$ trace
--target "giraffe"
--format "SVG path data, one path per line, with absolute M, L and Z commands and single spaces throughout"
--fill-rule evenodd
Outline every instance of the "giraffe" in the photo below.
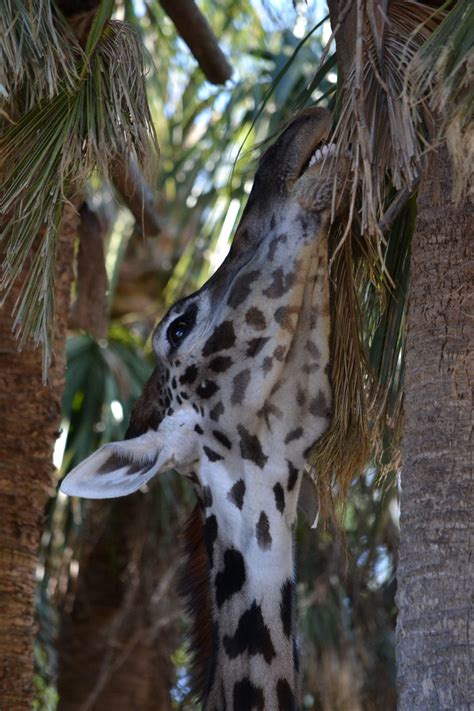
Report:
M 327 256 L 327 236 L 335 176 L 332 145 L 324 144 L 332 123 L 329 112 L 313 107 L 299 114 L 261 158 L 254 184 L 230 250 L 221 266 L 200 290 L 177 302 L 158 325 L 152 340 L 158 364 L 133 408 L 126 440 L 105 445 L 69 473 L 60 487 L 65 494 L 94 498 L 117 497 L 134 492 L 159 473 L 173 468 L 193 481 L 199 502 L 186 529 L 189 571 L 186 583 L 195 615 L 196 664 L 203 708 L 207 711 L 277 711 L 299 709 L 299 660 L 296 628 L 293 532 L 304 469 L 309 451 L 326 430 L 331 420 L 330 349 L 330 313 Z

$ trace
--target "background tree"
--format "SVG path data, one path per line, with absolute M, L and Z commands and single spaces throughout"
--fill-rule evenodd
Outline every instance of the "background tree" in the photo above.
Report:
M 418 217 L 411 252 L 410 304 L 406 327 L 408 333 L 405 384 L 406 419 L 402 443 L 400 545 L 397 579 L 398 593 L 397 662 L 399 709 L 470 708 L 474 699 L 472 683 L 472 641 L 468 630 L 472 607 L 471 593 L 474 573 L 470 551 L 470 523 L 474 502 L 468 442 L 472 407 L 468 393 L 472 391 L 473 373 L 469 352 L 473 331 L 466 308 L 472 272 L 468 266 L 469 240 L 473 224 L 473 207 L 468 195 L 472 188 L 473 138 L 472 72 L 474 12 L 466 2 L 453 3 L 445 20 L 438 26 L 440 2 L 426 3 L 432 12 L 425 25 L 433 31 L 405 68 L 403 87 L 410 110 L 400 111 L 403 121 L 396 135 L 396 98 L 383 88 L 393 86 L 396 73 L 409 57 L 409 36 L 402 44 L 405 54 L 393 70 L 391 52 L 394 47 L 389 25 L 395 14 L 395 2 L 388 10 L 387 26 L 383 17 L 384 2 L 363 10 L 360 2 L 347 13 L 337 0 L 329 3 L 342 74 L 346 79 L 347 91 L 353 90 L 354 115 L 358 124 L 374 114 L 377 102 L 388 114 L 391 126 L 391 146 L 376 138 L 361 135 L 367 125 L 378 126 L 379 120 L 368 121 L 360 130 L 362 154 L 378 156 L 382 149 L 396 150 L 410 158 L 415 172 L 411 181 L 405 177 L 397 209 L 403 208 L 403 201 L 415 190 L 419 177 L 423 182 L 417 199 Z M 422 132 L 425 146 L 441 145 L 437 155 L 431 155 L 431 162 L 417 161 L 413 144 L 408 152 L 407 136 Z M 369 86 L 365 69 L 371 54 L 380 86 Z M 365 190 L 380 181 L 372 164 L 364 176 Z M 361 61 L 364 66 L 362 83 L 351 83 Z M 407 12 L 401 26 L 410 24 Z M 382 169 L 390 168 L 389 154 Z M 424 31 L 419 24 L 413 32 Z
M 98 164 L 107 175 L 109 165 L 129 150 L 140 160 L 150 155 L 154 137 L 141 81 L 142 61 L 135 37 L 110 24 L 106 34 L 102 33 L 113 6 L 105 2 L 88 27 L 89 33 L 77 40 L 50 3 L 7 2 L 2 13 L 2 110 L 1 117 L 2 237 L 1 254 L 2 264 L 2 396 L 7 414 L 2 418 L 0 500 L 3 525 L 0 543 L 1 639 L 0 697 L 4 706 L 14 709 L 31 709 L 33 697 L 33 660 L 35 580 L 38 547 L 43 527 L 43 515 L 51 482 L 51 456 L 60 421 L 60 403 L 64 377 L 64 349 L 73 271 L 74 242 L 78 220 L 77 211 L 85 179 Z M 106 77 L 106 71 L 121 45 L 136 62 L 129 75 L 119 69 Z M 95 102 L 96 97 L 107 98 L 110 113 L 106 117 Z M 20 338 L 21 356 L 16 352 L 14 335 Z M 141 111 L 140 121 L 132 111 Z

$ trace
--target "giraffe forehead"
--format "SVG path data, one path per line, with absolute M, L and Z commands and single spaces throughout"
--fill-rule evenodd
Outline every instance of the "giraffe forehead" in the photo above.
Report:
M 207 357 L 228 348 L 233 348 L 235 353 L 240 353 L 241 358 L 251 360 L 256 357 L 264 345 L 264 334 L 267 338 L 275 338 L 282 325 L 278 323 L 278 316 L 282 317 L 282 311 L 277 309 L 282 305 L 289 306 L 294 302 L 297 309 L 301 304 L 301 297 L 307 271 L 303 263 L 311 251 L 310 246 L 303 236 L 302 225 L 298 225 L 298 232 L 293 234 L 286 230 L 272 229 L 251 258 L 230 276 L 224 262 L 220 273 L 201 289 L 196 299 L 200 309 L 201 327 L 200 336 L 206 338 L 206 343 L 202 350 L 202 358 Z M 252 339 L 248 344 L 245 340 L 247 336 Z M 277 323 L 275 327 L 275 313 Z
M 153 339 L 153 346 L 158 357 L 170 360 L 174 349 L 169 340 L 169 332 L 173 325 L 192 312 L 193 321 L 192 328 L 181 349 L 188 355 L 197 355 L 200 343 L 208 339 L 216 325 L 224 321 L 239 329 L 258 324 L 256 319 L 260 319 L 260 329 L 264 328 L 261 313 L 273 313 L 281 300 L 291 301 L 291 293 L 305 281 L 300 268 L 312 250 L 321 230 L 321 216 L 317 213 L 305 215 L 297 203 L 291 203 L 286 210 L 275 209 L 259 227 L 258 232 L 250 239 L 246 228 L 238 231 L 231 250 L 217 271 L 201 289 L 175 304 L 157 327 Z M 248 313 L 253 304 L 255 310 Z M 251 350 L 246 357 L 253 356 Z M 220 337 L 226 336 L 223 330 Z

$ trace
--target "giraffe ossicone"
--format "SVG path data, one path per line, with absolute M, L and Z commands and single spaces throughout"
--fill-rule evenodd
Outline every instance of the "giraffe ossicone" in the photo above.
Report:
M 152 341 L 158 364 L 133 409 L 126 441 L 105 445 L 66 476 L 61 488 L 65 493 L 93 498 L 120 496 L 136 491 L 159 472 L 173 468 L 192 479 L 200 505 L 189 530 L 197 543 L 188 546 L 192 556 L 203 554 L 207 563 L 200 573 L 205 580 L 192 580 L 198 566 L 190 566 L 188 586 L 201 625 L 206 627 L 208 647 L 195 650 L 201 685 L 200 692 L 205 709 L 287 711 L 298 708 L 299 679 L 294 592 L 293 531 L 304 468 L 309 451 L 327 429 L 331 419 L 329 286 L 327 260 L 327 237 L 334 186 L 338 184 L 333 148 L 321 148 L 332 124 L 329 112 L 315 107 L 298 115 L 261 159 L 249 199 L 230 250 L 222 265 L 200 290 L 175 304 L 157 327 Z

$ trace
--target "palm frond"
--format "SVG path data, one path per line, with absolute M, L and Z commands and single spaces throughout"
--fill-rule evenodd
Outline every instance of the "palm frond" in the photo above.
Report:
M 77 61 L 80 54 L 80 49 L 75 42 L 71 32 L 56 12 L 52 3 L 48 0 L 32 0 L 27 3 L 22 0 L 4 0 L 0 17 L 0 35 L 2 39 L 0 61 L 0 87 L 4 102 L 11 113 L 16 114 L 16 110 L 28 109 L 46 97 L 53 97 L 60 85 L 65 83 L 71 89 L 77 80 Z M 26 91 L 19 91 L 24 87 Z
M 0 142 L 2 157 L 0 169 L 3 179 L 2 213 L 7 216 L 2 237 L 5 243 L 1 288 L 5 296 L 24 269 L 28 270 L 16 305 L 14 327 L 22 345 L 29 338 L 43 345 L 45 367 L 50 362 L 54 317 L 53 272 L 58 232 L 64 204 L 81 194 L 86 178 L 97 168 L 106 178 L 113 166 L 125 156 L 134 158 L 150 177 L 157 165 L 158 148 L 144 89 L 144 66 L 141 46 L 136 30 L 123 23 L 108 21 L 113 5 L 110 1 L 103 3 L 91 29 L 83 60 L 73 87 L 65 80 L 53 97 L 44 99 L 28 111 L 5 133 Z
M 352 196 L 356 196 L 360 214 L 359 230 L 365 241 L 368 254 L 373 256 L 375 265 L 385 271 L 380 249 L 384 237 L 379 226 L 387 207 L 387 195 L 394 187 L 397 192 L 405 189 L 411 194 L 416 189 L 423 166 L 427 138 L 433 135 L 434 118 L 426 102 L 420 102 L 416 120 L 412 120 L 403 109 L 402 94 L 406 80 L 407 68 L 415 55 L 436 29 L 444 14 L 425 4 L 404 0 L 396 0 L 390 4 L 386 21 L 381 25 L 379 18 L 372 16 L 375 11 L 370 3 L 357 2 L 356 50 L 353 62 L 342 89 L 341 112 L 332 138 L 338 144 L 338 157 L 342 167 L 347 158 L 347 148 L 351 147 Z
M 403 388 L 411 238 L 414 232 L 416 212 L 416 200 L 414 195 L 395 220 L 382 246 L 382 257 L 390 278 L 389 284 L 380 272 L 377 279 L 372 268 L 372 262 L 362 250 L 356 233 L 345 239 L 333 262 L 332 271 L 332 316 L 333 322 L 331 375 L 333 386 L 333 419 L 330 428 L 311 453 L 310 462 L 313 477 L 317 486 L 323 515 L 334 515 L 336 501 L 343 500 L 352 480 L 371 464 L 382 474 L 396 469 L 399 464 L 399 445 L 403 421 Z M 331 236 L 332 250 L 337 249 L 346 226 L 338 222 Z
M 324 511 L 333 512 L 332 497 L 345 492 L 353 478 L 371 458 L 381 469 L 395 467 L 398 460 L 397 441 L 401 426 L 404 352 L 404 326 L 406 317 L 410 243 L 414 227 L 414 206 L 410 200 L 427 165 L 426 154 L 434 139 L 436 120 L 433 109 L 421 93 L 415 112 L 409 114 L 402 98 L 407 86 L 408 67 L 439 26 L 446 13 L 419 2 L 394 0 L 388 7 L 387 15 L 376 11 L 376 5 L 359 0 L 356 5 L 357 26 L 354 58 L 337 99 L 339 111 L 332 139 L 336 142 L 339 171 L 346 175 L 349 188 L 348 208 L 342 219 L 335 220 L 330 237 L 333 292 L 333 344 L 332 377 L 334 392 L 334 413 L 331 427 L 312 454 L 311 460 Z M 415 91 L 412 78 L 408 85 Z
M 371 450 L 368 416 L 368 398 L 366 378 L 367 366 L 366 354 L 360 339 L 362 331 L 360 306 L 355 279 L 352 250 L 349 240 L 345 240 L 331 271 L 332 358 L 331 375 L 333 390 L 333 413 L 331 426 L 310 454 L 309 461 L 311 472 L 318 490 L 320 504 L 323 515 L 334 515 L 334 501 L 343 497 L 354 476 L 361 471 L 368 461 Z M 331 238 L 333 245 L 341 239 L 344 227 L 340 224 Z
M 436 141 L 446 140 L 454 168 L 453 195 L 457 203 L 474 189 L 474 64 L 474 6 L 470 0 L 459 0 L 428 40 L 413 57 L 408 67 L 405 88 L 404 98 L 408 111 L 415 120 L 421 101 L 425 101 L 439 119 L 436 128 Z
M 88 335 L 78 335 L 69 337 L 67 344 L 67 376 L 63 399 L 62 411 L 68 434 L 65 458 L 61 468 L 63 473 L 89 455 L 96 448 L 107 442 L 124 437 L 133 403 L 140 393 L 151 372 L 151 365 L 143 356 L 143 344 L 132 337 L 120 323 L 111 325 L 107 340 L 99 344 Z M 122 411 L 114 412 L 114 403 L 121 403 Z

